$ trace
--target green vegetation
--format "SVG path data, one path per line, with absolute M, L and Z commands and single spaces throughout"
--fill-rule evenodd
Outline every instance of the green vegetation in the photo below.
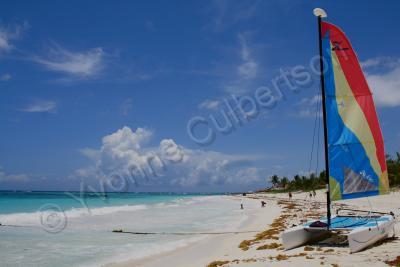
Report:
M 393 158 L 389 155 L 386 156 L 388 172 L 389 180 L 391 187 L 398 186 L 400 186 L 400 153 L 397 152 L 396 154 L 396 158 Z
M 275 189 L 274 188 L 274 192 L 283 192 L 301 190 L 305 191 L 309 191 L 324 188 L 326 183 L 325 172 L 326 171 L 322 171 L 318 176 L 312 172 L 309 176 L 304 176 L 296 175 L 290 180 L 286 177 L 280 177 L 274 174 L 270 179 L 270 181 Z M 396 153 L 396 157 L 394 158 L 389 155 L 386 156 L 388 173 L 389 181 L 391 187 L 400 186 L 400 153 Z
M 286 177 L 280 177 L 274 174 L 271 178 L 271 182 L 274 188 L 275 188 L 274 192 L 281 192 L 301 190 L 306 191 L 323 188 L 325 187 L 325 170 L 317 176 L 313 173 L 308 176 L 304 176 L 296 175 L 290 180 Z

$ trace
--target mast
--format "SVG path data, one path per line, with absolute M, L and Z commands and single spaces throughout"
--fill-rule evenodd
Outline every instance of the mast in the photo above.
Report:
M 323 117 L 324 139 L 324 144 L 325 164 L 326 186 L 327 190 L 326 195 L 327 193 L 327 223 L 329 228 L 331 224 L 331 204 L 330 195 L 329 176 L 330 178 L 329 169 L 328 147 L 327 128 L 326 102 L 325 87 L 324 72 L 322 44 L 322 18 L 327 16 L 326 12 L 323 9 L 317 8 L 314 11 L 314 15 L 317 16 L 318 22 L 318 26 L 319 48 L 319 53 L 320 59 L 319 57 L 320 67 L 320 79 L 321 87 L 322 101 Z

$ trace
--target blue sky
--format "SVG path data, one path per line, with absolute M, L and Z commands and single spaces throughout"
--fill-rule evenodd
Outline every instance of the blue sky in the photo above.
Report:
M 135 176 L 140 182 L 126 190 L 137 191 L 218 191 L 253 189 L 265 185 L 268 176 L 275 173 L 288 176 L 309 170 L 309 165 L 317 99 L 318 80 L 310 69 L 310 61 L 317 52 L 317 31 L 312 9 L 317 6 L 326 9 L 329 21 L 338 25 L 346 32 L 356 50 L 374 94 L 388 153 L 399 151 L 400 127 L 397 122 L 400 108 L 400 57 L 398 27 L 400 20 L 396 13 L 400 3 L 392 1 L 363 4 L 359 1 L 220 1 L 213 1 L 48 1 L 8 1 L 3 3 L 0 13 L 0 123 L 0 189 L 51 190 L 78 190 L 81 184 L 98 188 L 101 181 L 107 181 L 116 175 L 120 177 Z M 273 87 L 273 81 L 284 71 L 291 71 L 297 67 L 313 75 L 308 84 L 292 89 L 282 86 L 285 98 L 269 109 L 258 107 L 259 112 L 228 133 L 222 134 L 213 127 L 210 115 L 221 120 L 221 111 L 226 110 L 224 100 L 232 101 L 231 96 L 253 98 L 258 87 Z M 187 131 L 188 122 L 197 115 L 204 118 L 206 122 L 196 127 L 195 133 L 199 138 L 205 135 L 209 126 L 216 135 L 212 143 L 200 145 L 191 138 Z M 155 157 L 156 174 L 146 169 L 150 157 Z M 179 152 L 173 160 L 163 158 L 170 148 Z M 140 170 L 132 175 L 132 165 Z

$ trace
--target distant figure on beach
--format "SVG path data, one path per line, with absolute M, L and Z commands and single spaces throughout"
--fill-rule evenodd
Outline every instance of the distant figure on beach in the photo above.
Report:
M 288 193 L 289 197 L 289 200 L 293 199 L 292 198 L 292 193 L 290 192 Z
M 243 203 L 242 202 L 240 206 L 243 211 L 244 208 Z
M 313 190 L 313 195 L 314 199 L 316 196 L 316 192 L 317 191 Z
M 261 203 L 261 207 L 265 207 L 266 203 L 266 202 L 262 200 Z

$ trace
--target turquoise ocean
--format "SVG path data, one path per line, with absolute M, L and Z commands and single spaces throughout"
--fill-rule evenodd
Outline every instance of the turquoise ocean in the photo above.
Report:
M 15 192 L 1 191 L 0 197 L 0 250 L 1 266 L 100 266 L 107 263 L 137 259 L 172 250 L 200 240 L 206 235 L 138 235 L 113 233 L 114 228 L 135 232 L 201 232 L 226 230 L 234 230 L 246 219 L 243 214 L 238 208 L 239 204 L 231 198 L 223 195 L 161 193 L 109 193 L 105 194 L 70 192 Z

